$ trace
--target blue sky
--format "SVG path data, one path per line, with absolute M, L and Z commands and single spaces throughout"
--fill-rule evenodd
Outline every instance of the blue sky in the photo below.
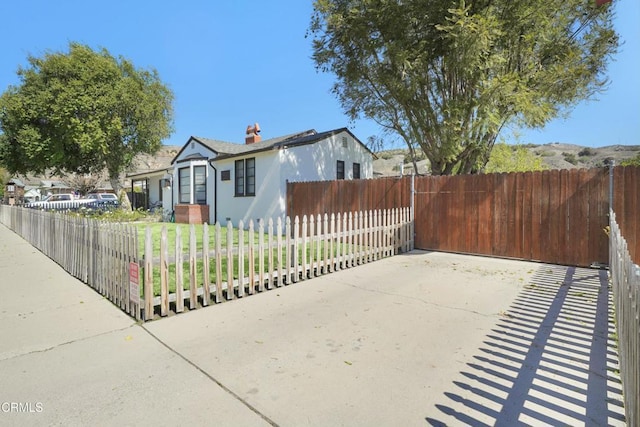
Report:
M 320 131 L 348 126 L 363 142 L 371 135 L 381 135 L 381 129 L 373 121 L 363 120 L 350 123 L 333 95 L 329 93 L 334 76 L 316 72 L 311 58 L 311 40 L 305 37 L 312 10 L 312 1 L 294 0 L 266 1 L 262 0 L 161 2 L 142 0 L 112 0 L 99 6 L 85 0 L 23 0 L 1 2 L 0 13 L 4 20 L 0 28 L 0 92 L 18 81 L 15 71 L 19 65 L 25 65 L 28 54 L 39 56 L 48 51 L 66 51 L 70 40 L 107 49 L 114 55 L 121 55 L 129 59 L 138 67 L 156 69 L 175 95 L 175 132 L 164 144 L 182 145 L 193 135 L 233 142 L 243 142 L 246 126 L 258 121 L 264 139 L 313 128 Z M 594 101 L 581 103 L 568 118 L 552 121 L 541 131 L 520 130 L 517 138 L 505 131 L 505 140 L 526 143 L 564 142 L 595 147 L 614 144 L 639 145 L 640 139 L 640 2 L 636 0 L 612 0 L 617 14 L 615 23 L 624 43 L 609 70 L 611 83 L 607 92 Z

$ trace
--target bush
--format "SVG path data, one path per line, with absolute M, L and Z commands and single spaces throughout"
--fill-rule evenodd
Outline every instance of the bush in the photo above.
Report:
M 81 209 L 71 213 L 73 215 L 110 222 L 130 222 L 141 221 L 143 220 L 148 222 L 161 221 L 162 219 L 162 212 L 150 212 L 140 208 L 136 210 L 132 210 L 114 209 L 110 210 L 81 208 Z
M 415 161 L 417 162 L 426 159 L 426 157 L 425 153 L 421 150 L 416 150 L 415 153 Z M 407 152 L 404 157 L 403 162 L 406 164 L 412 164 L 413 162 L 413 158 L 410 152 Z
M 585 147 L 585 148 L 578 152 L 578 156 L 581 157 L 585 157 L 594 156 L 597 154 L 596 151 L 588 147 Z
M 571 164 L 576 165 L 578 164 L 578 160 L 575 155 L 576 154 L 564 152 L 562 154 L 564 158 L 564 160 Z
M 538 155 L 542 157 L 551 157 L 555 156 L 555 152 L 554 151 L 546 150 L 537 150 L 535 153 Z

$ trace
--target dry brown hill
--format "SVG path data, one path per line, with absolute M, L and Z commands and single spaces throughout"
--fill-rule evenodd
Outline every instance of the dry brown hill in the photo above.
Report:
M 570 144 L 555 143 L 540 145 L 530 144 L 524 145 L 530 152 L 542 159 L 544 164 L 551 169 L 589 168 L 594 167 L 600 167 L 605 164 L 605 160 L 611 158 L 618 164 L 622 161 L 636 156 L 640 151 L 640 145 L 627 146 L 617 145 L 594 148 Z M 399 174 L 400 167 L 402 163 L 406 174 L 413 169 L 406 149 L 395 149 L 377 153 L 378 159 L 373 162 L 374 173 L 378 176 L 391 176 Z M 426 160 L 420 160 L 418 164 L 418 174 L 428 173 L 428 164 Z

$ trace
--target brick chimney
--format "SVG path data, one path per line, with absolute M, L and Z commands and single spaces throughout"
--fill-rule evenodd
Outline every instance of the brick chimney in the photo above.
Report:
M 245 143 L 247 144 L 251 144 L 256 143 L 261 141 L 261 136 L 259 135 L 260 131 L 261 131 L 258 123 L 256 123 L 252 126 L 248 124 L 246 131 Z

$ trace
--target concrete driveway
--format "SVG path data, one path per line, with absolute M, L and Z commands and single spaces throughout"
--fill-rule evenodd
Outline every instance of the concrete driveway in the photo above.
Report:
M 34 411 L 0 411 L 0 425 L 99 425 L 138 424 L 173 425 L 186 422 L 196 425 L 436 425 L 624 425 L 615 349 L 609 339 L 610 323 L 605 272 L 507 260 L 417 251 L 237 300 L 140 325 L 39 254 L 0 225 L 0 271 L 0 336 L 0 402 L 34 404 Z M 24 289 L 40 294 L 65 292 L 65 298 L 33 308 Z M 15 273 L 29 259 L 29 273 Z

